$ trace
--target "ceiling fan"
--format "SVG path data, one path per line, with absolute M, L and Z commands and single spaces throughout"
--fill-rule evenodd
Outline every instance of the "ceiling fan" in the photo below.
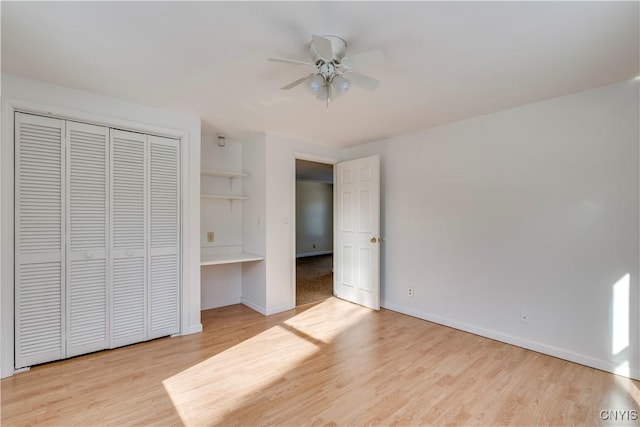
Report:
M 267 58 L 270 61 L 316 68 L 314 72 L 282 87 L 283 90 L 288 90 L 304 83 L 307 88 L 319 100 L 326 102 L 328 112 L 330 101 L 348 91 L 352 84 L 370 90 L 376 89 L 380 82 L 373 78 L 357 72 L 353 70 L 377 64 L 385 60 L 384 53 L 378 48 L 349 56 L 345 56 L 346 50 L 346 41 L 336 36 L 324 36 L 312 35 L 312 39 L 309 45 L 309 55 L 313 62 L 278 58 Z

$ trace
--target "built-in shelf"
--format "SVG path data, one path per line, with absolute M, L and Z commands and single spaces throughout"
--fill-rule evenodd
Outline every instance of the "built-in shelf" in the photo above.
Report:
M 255 254 L 247 253 L 242 252 L 242 253 L 219 254 L 207 255 L 201 255 L 201 266 L 205 266 L 226 264 L 247 262 L 254 261 L 259 261 L 264 260 L 264 257 Z
M 246 196 L 228 195 L 216 194 L 201 194 L 201 198 L 215 199 L 230 200 L 248 200 L 249 198 L 250 197 Z
M 201 175 L 206 176 L 220 177 L 229 179 L 230 191 L 234 190 L 233 189 L 233 178 L 242 178 L 250 176 L 246 173 L 220 170 L 201 170 Z M 230 200 L 228 201 L 237 200 L 248 200 L 250 197 L 243 196 L 215 194 L 201 194 L 202 198 L 217 199 Z
M 229 171 L 215 170 L 201 170 L 201 175 L 202 175 L 231 178 L 240 178 L 247 177 L 250 176 L 246 173 Z

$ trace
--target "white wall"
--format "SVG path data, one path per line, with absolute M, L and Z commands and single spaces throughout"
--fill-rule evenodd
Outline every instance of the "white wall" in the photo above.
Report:
M 266 137 L 263 133 L 245 142 L 243 148 L 243 169 L 250 174 L 244 181 L 244 193 L 251 198 L 243 202 L 242 221 L 242 236 L 244 251 L 262 256 L 266 256 L 266 231 L 265 227 L 266 207 Z M 265 315 L 267 306 L 266 297 L 266 260 L 257 262 L 242 263 L 242 303 Z
M 312 144 L 290 139 L 276 135 L 266 134 L 266 149 L 266 185 L 265 189 L 266 219 L 265 228 L 266 234 L 265 249 L 266 277 L 266 304 L 264 313 L 269 314 L 295 308 L 295 162 L 295 158 L 333 163 L 339 159 L 340 151 L 337 147 Z
M 318 253 L 333 252 L 333 185 L 327 183 L 297 180 L 296 185 L 296 198 L 295 202 L 296 216 L 296 257 L 309 256 Z
M 199 118 L 164 111 L 93 94 L 3 74 L 2 79 L 2 139 L 0 148 L 1 182 L 1 232 L 0 261 L 2 274 L 0 287 L 2 315 L 0 330 L 0 362 L 2 378 L 13 373 L 13 152 L 13 115 L 14 109 L 77 119 L 83 121 L 175 137 L 182 139 L 183 255 L 183 273 L 181 334 L 201 332 L 200 313 L 200 126 Z
M 221 252 L 242 252 L 242 218 L 243 202 L 204 198 L 201 200 L 200 237 L 201 250 L 202 254 Z M 201 309 L 207 309 L 241 303 L 242 269 L 241 264 L 228 264 L 202 267 L 201 272 Z M 202 133 L 201 165 L 202 170 L 217 170 L 237 172 L 243 172 L 242 155 L 243 142 L 227 138 L 225 147 L 219 147 L 217 135 Z M 226 194 L 243 195 L 244 178 L 226 178 L 204 175 L 201 178 L 201 192 L 205 194 Z M 208 242 L 207 232 L 214 232 L 214 242 Z
M 346 159 L 378 153 L 382 155 L 383 246 L 383 307 L 599 368 L 640 378 L 639 255 L 639 81 L 624 82 L 345 150 Z M 624 313 L 629 307 L 627 346 L 616 355 L 612 348 L 615 313 Z M 622 303 L 613 301 L 613 286 L 628 275 L 630 291 Z M 521 310 L 529 311 L 529 324 L 520 323 Z M 407 297 L 407 287 L 415 288 L 415 297 Z
M 202 283 L 201 292 L 201 308 L 204 310 L 241 303 L 242 291 L 242 266 L 239 262 L 234 264 L 229 264 L 206 266 L 201 268 L 201 279 Z

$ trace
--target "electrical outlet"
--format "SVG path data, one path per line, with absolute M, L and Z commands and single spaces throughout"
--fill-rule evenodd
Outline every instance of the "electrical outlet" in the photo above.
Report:
M 213 242 L 215 241 L 215 237 L 214 232 L 207 232 L 207 241 L 209 242 Z
M 521 323 L 525 324 L 529 324 L 530 320 L 530 313 L 526 310 L 521 310 L 520 317 L 520 319 Z
M 409 297 L 413 297 L 414 295 L 414 289 L 410 287 L 411 288 L 407 288 L 407 294 Z

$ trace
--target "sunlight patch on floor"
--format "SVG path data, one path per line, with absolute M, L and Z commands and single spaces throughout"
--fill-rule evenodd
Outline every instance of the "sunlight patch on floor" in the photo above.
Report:
M 285 321 L 284 324 L 292 327 L 311 336 L 315 339 L 320 341 L 326 344 L 330 342 L 338 335 L 359 322 L 364 318 L 371 315 L 372 311 L 370 309 L 332 297 L 296 316 Z M 317 311 L 322 311 L 322 316 L 317 315 Z
M 335 299 L 330 299 L 292 318 L 205 360 L 163 381 L 163 385 L 183 423 L 189 425 L 214 424 L 223 420 L 225 415 L 242 406 L 246 401 L 264 400 L 266 405 L 276 397 L 263 393 L 268 386 L 276 383 L 285 384 L 290 381 L 290 386 L 280 387 L 279 390 L 287 390 L 296 387 L 296 378 L 288 378 L 287 374 L 318 352 L 336 336 L 364 317 L 372 314 L 370 310 Z M 313 310 L 324 310 L 323 316 L 331 318 L 337 316 L 345 321 L 318 321 L 318 317 Z
M 268 330 L 181 372 L 163 381 L 164 386 L 175 408 L 185 425 L 199 425 L 208 424 L 220 419 L 228 411 L 285 374 L 292 367 L 317 351 L 317 345 L 279 326 L 276 326 Z M 261 357 L 261 355 L 278 352 L 279 357 Z
M 631 372 L 630 366 L 628 361 L 625 361 L 618 366 L 615 370 L 616 376 L 614 376 L 614 379 L 619 388 L 628 394 L 638 407 L 640 408 L 640 390 L 636 382 L 629 377 Z M 617 404 L 624 406 L 626 395 L 625 398 L 620 398 Z
M 629 377 L 630 373 L 629 361 L 625 361 L 619 365 L 615 368 L 615 374 L 620 375 L 625 377 Z

